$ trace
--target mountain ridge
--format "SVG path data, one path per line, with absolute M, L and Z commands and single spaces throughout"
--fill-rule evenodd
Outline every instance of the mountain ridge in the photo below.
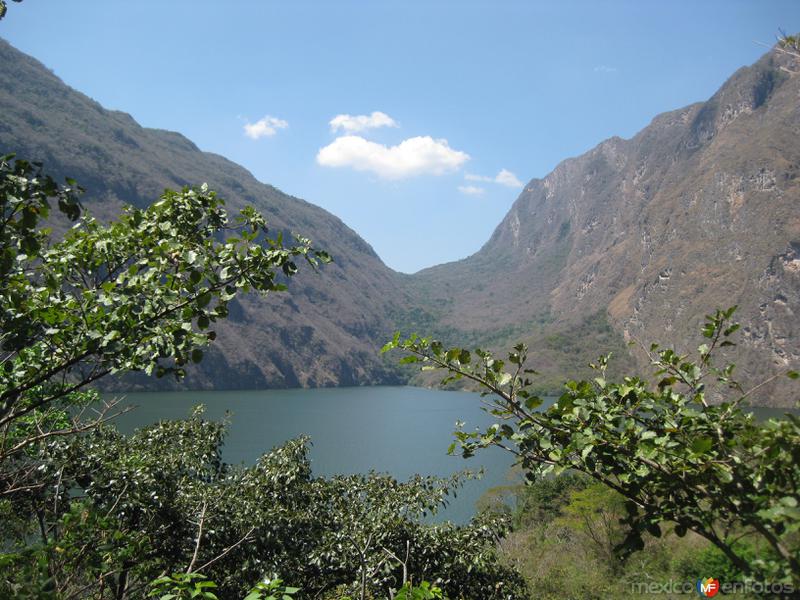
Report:
M 211 347 L 203 368 L 193 370 L 184 384 L 197 388 L 250 388 L 400 383 L 404 380 L 390 360 L 379 357 L 380 340 L 390 335 L 392 328 L 383 316 L 404 296 L 397 286 L 397 275 L 382 263 L 373 249 L 339 218 L 314 205 L 258 181 L 246 169 L 217 154 L 205 152 L 180 133 L 141 127 L 127 112 L 105 110 L 99 103 L 67 86 L 41 64 L 0 40 L 0 102 L 5 112 L 0 127 L 0 145 L 21 157 L 44 162 L 46 171 L 57 177 L 72 176 L 86 189 L 85 207 L 100 220 L 112 219 L 126 203 L 142 207 L 158 198 L 164 189 L 207 183 L 235 210 L 251 203 L 266 216 L 271 228 L 301 233 L 334 255 L 335 264 L 326 265 L 318 276 L 308 270 L 290 282 L 290 294 L 274 294 L 264 298 L 246 296 L 232 305 L 231 318 L 217 326 L 219 341 Z M 138 376 L 111 384 L 117 388 L 152 386 L 154 382 Z M 160 380 L 158 386 L 173 386 L 172 381 Z
M 142 128 L 128 113 L 108 110 L 67 86 L 41 64 L 0 40 L 0 105 L 4 106 L 0 144 L 26 158 L 43 159 L 49 173 L 73 176 L 88 190 L 87 206 L 101 218 L 112 218 L 125 202 L 144 207 L 166 188 L 206 182 L 234 208 L 254 204 L 277 229 L 298 231 L 332 253 L 337 261 L 318 274 L 305 273 L 291 282 L 289 294 L 244 299 L 233 306 L 230 319 L 219 327 L 218 345 L 185 384 L 193 388 L 306 387 L 414 382 L 428 385 L 432 380 L 395 367 L 395 357 L 381 358 L 376 351 L 395 329 L 436 335 L 447 343 L 501 349 L 526 340 L 543 390 L 556 390 L 563 378 L 589 376 L 585 364 L 611 349 L 616 355 L 613 374 L 649 371 L 648 358 L 626 346 L 630 340 L 657 341 L 689 351 L 700 343 L 697 334 L 704 313 L 738 302 L 742 342 L 736 357 L 746 384 L 757 382 L 779 368 L 800 368 L 799 328 L 795 317 L 800 311 L 800 108 L 800 78 L 781 71 L 787 59 L 770 52 L 752 66 L 739 68 L 710 99 L 655 116 L 649 124 L 630 138 L 611 137 L 579 156 L 564 159 L 546 177 L 531 179 L 481 249 L 467 258 L 404 275 L 387 268 L 371 246 L 334 214 L 258 181 L 246 169 L 217 154 L 204 152 L 180 133 Z M 799 394 L 788 382 L 774 382 L 759 403 L 788 406 Z M 136 378 L 116 383 L 120 388 L 152 385 L 152 381 Z
M 492 328 L 508 326 L 532 314 L 547 315 L 548 327 L 575 328 L 600 309 L 617 335 L 624 340 L 661 341 L 689 351 L 701 342 L 697 335 L 702 316 L 715 308 L 740 303 L 738 317 L 744 324 L 737 361 L 747 384 L 759 381 L 778 368 L 797 368 L 800 357 L 795 324 L 800 286 L 791 267 L 798 238 L 798 165 L 800 161 L 798 102 L 799 79 L 782 71 L 786 59 L 771 52 L 753 65 L 739 69 L 709 100 L 656 116 L 650 124 L 628 140 L 612 136 L 580 156 L 564 160 L 545 177 L 531 180 L 483 248 L 468 259 L 422 272 L 417 285 L 434 304 L 445 304 L 446 288 L 462 290 L 436 318 L 465 335 L 477 323 L 490 323 Z M 762 401 L 787 405 L 797 396 L 796 385 L 777 381 Z M 495 297 L 469 282 L 491 277 Z M 648 372 L 648 361 L 638 350 L 633 357 L 640 372 Z M 765 274 L 777 259 L 769 284 Z M 533 357 L 547 364 L 546 351 Z M 521 333 L 536 345 L 538 336 Z M 529 306 L 519 311 L 522 300 Z

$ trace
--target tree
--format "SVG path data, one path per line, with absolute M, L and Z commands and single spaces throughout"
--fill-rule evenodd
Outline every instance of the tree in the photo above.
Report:
M 616 556 L 615 549 L 624 539 L 624 529 L 619 523 L 624 514 L 623 497 L 607 486 L 596 482 L 580 490 L 574 490 L 570 493 L 569 502 L 563 506 L 561 515 L 554 521 L 581 536 L 584 547 L 591 548 L 592 552 L 612 574 L 618 576 L 622 566 Z
M 284 280 L 298 272 L 294 260 L 300 256 L 314 266 L 331 258 L 300 236 L 295 246 L 283 247 L 281 233 L 271 240 L 264 218 L 249 206 L 230 220 L 221 199 L 205 187 L 167 192 L 147 210 L 127 208 L 119 220 L 104 226 L 83 213 L 78 197 L 82 191 L 72 179 L 63 187 L 42 172 L 41 166 L 9 156 L 0 157 L 0 500 L 6 523 L 19 527 L 3 532 L 4 546 L 13 538 L 29 540 L 28 520 L 34 515 L 46 560 L 42 563 L 51 584 L 64 565 L 81 563 L 85 557 L 54 552 L 52 544 L 57 539 L 69 549 L 88 548 L 88 540 L 123 535 L 107 517 L 93 512 L 91 526 L 65 529 L 85 537 L 70 541 L 57 533 L 82 502 L 72 502 L 70 492 L 88 473 L 71 479 L 65 475 L 66 465 L 53 463 L 53 442 L 95 430 L 112 416 L 113 403 L 101 403 L 96 394 L 82 391 L 87 385 L 111 373 L 134 371 L 181 377 L 187 364 L 202 360 L 202 348 L 216 338 L 211 324 L 226 316 L 228 302 L 243 291 L 266 293 L 285 289 Z M 76 224 L 57 242 L 43 223 L 58 225 L 61 214 Z M 90 452 L 77 458 L 80 465 L 92 456 Z M 126 543 L 126 553 L 139 542 Z M 59 212 L 50 213 L 54 201 Z
M 26 437 L 20 433 L 61 414 L 55 403 L 76 398 L 70 395 L 107 374 L 134 371 L 183 377 L 186 364 L 199 362 L 203 356 L 202 348 L 217 337 L 211 324 L 226 317 L 228 302 L 243 291 L 266 293 L 285 289 L 284 279 L 298 272 L 294 260 L 301 256 L 313 266 L 331 259 L 325 252 L 313 248 L 309 240 L 298 236 L 296 245 L 284 248 L 281 234 L 270 240 L 265 219 L 249 206 L 230 220 L 221 199 L 205 187 L 167 192 L 146 210 L 127 208 L 120 219 L 106 226 L 85 215 L 81 217 L 80 190 L 72 180 L 63 188 L 41 173 L 41 167 L 7 156 L 0 159 L 0 427 L 0 465 L 13 456 L 19 457 L 28 444 L 42 438 L 86 429 L 86 425 L 64 423 L 60 430 L 51 427 Z M 59 211 L 77 223 L 56 243 L 41 222 L 50 216 L 50 201 L 56 199 Z M 0 476 L 0 497 L 22 486 L 31 485 L 19 477 L 24 471 Z
M 5 0 L 0 0 L 0 20 L 2 20 L 5 16 L 7 12 L 7 4 Z M 15 2 L 20 2 L 23 0 L 12 0 Z
M 714 367 L 714 358 L 721 347 L 734 345 L 730 338 L 739 326 L 731 321 L 735 307 L 709 316 L 702 332 L 708 342 L 699 347 L 695 358 L 653 345 L 649 352 L 659 380 L 655 386 L 637 377 L 626 377 L 620 382 L 605 381 L 606 356 L 593 366 L 599 373 L 593 381 L 567 381 L 564 393 L 548 409 L 542 409 L 543 399 L 531 392 L 533 370 L 526 367 L 526 346 L 519 344 L 505 362 L 482 350 L 447 349 L 438 341 L 414 336 L 402 341 L 398 333 L 383 349 L 401 349 L 408 353 L 401 362 L 421 364 L 423 369 L 445 369 L 448 373 L 443 382 L 464 378 L 477 384 L 490 399 L 488 410 L 499 420 L 485 431 L 455 433 L 464 457 L 492 444 L 514 453 L 530 480 L 570 470 L 582 472 L 620 494 L 625 500 L 627 535 L 617 550 L 624 556 L 642 547 L 644 531 L 660 537 L 663 525 L 669 522 L 679 536 L 691 529 L 714 544 L 740 571 L 767 581 L 800 583 L 800 492 L 800 420 L 794 416 L 760 422 L 742 407 L 757 388 L 745 392 L 733 379 L 734 364 Z M 764 549 L 756 559 L 739 553 L 736 541 L 742 537 L 761 544 Z M 707 401 L 713 385 L 724 399 L 716 405 Z M 786 375 L 796 379 L 799 374 L 789 371 Z
M 331 259 L 301 237 L 295 246 L 284 248 L 280 233 L 270 240 L 264 219 L 249 207 L 230 222 L 221 200 L 204 187 L 167 193 L 146 210 L 128 208 L 119 220 L 103 226 L 84 214 L 75 181 L 62 188 L 40 171 L 42 167 L 8 157 L 0 160 L 0 500 L 0 571 L 0 596 L 27 598 L 127 598 L 146 593 L 197 597 L 288 596 L 290 587 L 252 583 L 278 574 L 320 597 L 339 586 L 364 596 L 399 589 L 409 580 L 435 579 L 458 596 L 521 599 L 524 588 L 518 576 L 498 563 L 493 547 L 507 525 L 502 519 L 482 518 L 465 526 L 425 524 L 422 516 L 436 511 L 457 481 L 417 477 L 403 484 L 379 474 L 313 479 L 304 438 L 267 452 L 253 467 L 233 467 L 220 460 L 225 424 L 204 421 L 199 410 L 188 420 L 160 423 L 124 437 L 107 422 L 113 407 L 100 405 L 98 394 L 86 386 L 109 374 L 133 371 L 181 377 L 187 365 L 202 360 L 202 348 L 215 338 L 211 324 L 227 316 L 227 303 L 239 293 L 251 290 L 264 293 L 286 289 L 283 280 L 297 273 L 296 257 L 315 265 Z M 50 213 L 52 201 L 75 224 L 57 243 L 41 222 L 59 217 Z
M 778 38 L 778 42 L 775 48 L 776 52 L 789 57 L 793 63 L 790 67 L 782 66 L 781 69 L 792 74 L 797 74 L 800 70 L 797 66 L 800 66 L 800 34 L 790 35 L 781 32 Z
M 381 597 L 409 582 L 434 581 L 452 597 L 520 600 L 526 596 L 520 577 L 499 563 L 494 546 L 507 529 L 505 519 L 481 517 L 464 526 L 425 523 L 423 516 L 439 509 L 458 480 L 416 476 L 405 483 L 377 474 L 316 478 L 311 475 L 307 439 L 293 440 L 265 454 L 250 467 L 226 465 L 220 459 L 226 425 L 205 420 L 200 409 L 186 420 L 161 422 L 124 437 L 107 424 L 81 435 L 55 438 L 39 443 L 40 476 L 51 485 L 34 495 L 15 494 L 5 506 L 0 502 L 0 520 L 14 526 L 3 534 L 4 554 L 0 554 L 0 596 L 27 598 L 135 597 L 150 587 L 165 594 L 176 589 L 188 595 L 198 590 L 225 598 L 243 598 L 258 580 L 280 576 L 313 597 L 339 598 L 333 590 L 356 597 Z

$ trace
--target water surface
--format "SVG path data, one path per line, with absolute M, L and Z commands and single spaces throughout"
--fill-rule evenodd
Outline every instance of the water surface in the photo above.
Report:
M 261 454 L 291 439 L 304 435 L 311 437 L 310 455 L 314 476 L 375 472 L 387 472 L 402 481 L 414 474 L 447 476 L 464 469 L 485 469 L 483 480 L 467 482 L 440 517 L 464 523 L 474 514 L 476 500 L 490 487 L 511 483 L 512 455 L 497 448 L 487 448 L 470 460 L 446 454 L 456 422 L 464 421 L 467 429 L 484 428 L 494 420 L 481 409 L 481 396 L 474 393 L 407 387 L 376 386 L 343 388 L 245 391 L 142 392 L 123 394 L 123 404 L 133 404 L 137 408 L 119 418 L 118 427 L 124 432 L 165 419 L 184 419 L 197 404 L 204 404 L 208 419 L 220 420 L 228 416 L 230 423 L 222 458 L 228 463 L 252 465 Z M 782 416 L 788 409 L 757 408 L 753 410 L 760 419 Z
M 327 476 L 337 474 L 366 473 L 372 470 L 389 473 L 402 481 L 414 474 L 447 476 L 466 468 L 473 470 L 486 469 L 481 481 L 468 481 L 441 516 L 459 522 L 466 522 L 474 512 L 475 502 L 488 488 L 509 483 L 509 469 L 513 461 L 511 455 L 497 448 L 488 448 L 469 460 L 446 454 L 457 420 L 464 421 L 468 430 L 492 424 L 492 418 L 481 410 L 481 397 L 474 393 L 407 387 L 369 387 L 249 391 L 213 391 L 126 393 L 122 405 L 133 404 L 137 408 L 119 418 L 118 427 L 124 432 L 162 420 L 185 418 L 198 403 L 205 406 L 207 419 L 221 420 L 229 413 L 230 426 L 223 452 L 225 462 L 252 465 L 259 456 L 275 446 L 302 435 L 310 436 L 312 443 L 310 454 L 314 476 Z

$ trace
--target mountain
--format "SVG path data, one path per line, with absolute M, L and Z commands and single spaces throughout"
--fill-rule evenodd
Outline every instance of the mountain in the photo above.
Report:
M 87 189 L 86 206 L 99 218 L 113 218 L 124 202 L 144 207 L 166 188 L 206 182 L 223 196 L 233 210 L 252 203 L 276 228 L 300 232 L 333 254 L 336 262 L 317 273 L 307 270 L 291 281 L 289 293 L 245 298 L 232 307 L 230 320 L 218 326 L 218 344 L 185 384 L 195 388 L 252 388 L 345 385 L 433 381 L 395 367 L 397 357 L 382 359 L 376 351 L 394 329 L 436 335 L 448 343 L 504 349 L 521 340 L 528 342 L 541 390 L 555 390 L 565 377 L 589 375 L 586 363 L 611 350 L 615 374 L 650 371 L 644 352 L 626 342 L 673 344 L 688 352 L 702 343 L 697 333 L 705 313 L 738 303 L 739 346 L 730 353 L 745 384 L 755 384 L 781 368 L 800 368 L 800 77 L 784 70 L 786 58 L 771 52 L 752 66 L 738 70 L 710 100 L 658 116 L 632 139 L 610 138 L 582 156 L 563 161 L 545 178 L 531 180 L 481 251 L 465 259 L 404 276 L 387 268 L 365 241 L 332 214 L 256 180 L 246 170 L 222 157 L 204 152 L 178 133 L 142 128 L 128 114 L 110 111 L 64 84 L 41 64 L 0 40 L 0 150 L 43 161 L 49 173 L 74 177 Z M 800 396 L 797 386 L 784 378 L 760 389 L 759 403 L 787 406 Z M 153 381 L 135 377 L 116 386 L 153 386 Z
M 649 362 L 641 349 L 633 348 L 629 357 L 620 341 L 672 343 L 689 353 L 701 343 L 698 331 L 704 316 L 715 309 L 738 304 L 737 319 L 742 323 L 738 348 L 729 353 L 743 382 L 753 386 L 779 369 L 800 367 L 800 75 L 787 72 L 787 57 L 771 52 L 752 66 L 740 69 L 707 101 L 661 115 L 631 139 L 610 138 L 580 157 L 563 161 L 545 178 L 531 180 L 482 250 L 466 259 L 419 272 L 411 285 L 420 303 L 440 308 L 429 316 L 447 336 L 491 340 L 493 346 L 505 346 L 520 337 L 533 345 L 534 366 L 563 362 L 565 345 L 600 352 L 599 340 L 618 348 L 625 369 L 632 359 L 640 371 L 649 372 Z M 800 397 L 798 384 L 783 378 L 760 390 L 759 403 L 788 406 Z
M 142 208 L 157 198 L 164 189 L 206 183 L 220 194 L 232 211 L 250 203 L 264 214 L 273 228 L 301 233 L 332 254 L 335 262 L 316 273 L 307 268 L 289 283 L 290 292 L 262 297 L 249 296 L 233 304 L 229 321 L 217 325 L 218 339 L 201 368 L 192 371 L 186 384 L 196 388 L 255 388 L 396 383 L 401 381 L 392 360 L 380 358 L 377 351 L 393 329 L 386 316 L 408 301 L 399 286 L 400 277 L 384 265 L 369 245 L 336 217 L 322 209 L 257 181 L 248 171 L 218 155 L 200 151 L 191 141 L 174 132 L 142 128 L 127 114 L 109 110 L 67 86 L 40 63 L 0 39 L 0 152 L 44 162 L 47 173 L 75 178 L 87 191 L 83 201 L 92 215 L 105 220 L 117 215 L 125 202 Z M 153 380 L 135 378 L 118 384 L 123 387 L 153 384 Z

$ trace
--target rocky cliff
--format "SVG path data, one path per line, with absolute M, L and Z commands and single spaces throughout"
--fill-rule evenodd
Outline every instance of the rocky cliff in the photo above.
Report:
M 564 161 L 544 179 L 532 179 L 482 250 L 466 260 L 420 272 L 416 285 L 422 297 L 451 300 L 437 318 L 460 331 L 476 330 L 479 337 L 527 323 L 528 330 L 514 330 L 540 348 L 544 339 L 530 319 L 538 315 L 547 328 L 570 331 L 600 314 L 623 340 L 661 341 L 691 352 L 700 342 L 698 330 L 705 314 L 717 307 L 739 305 L 737 316 L 742 323 L 739 347 L 731 354 L 745 383 L 754 384 L 779 369 L 800 366 L 800 105 L 800 77 L 784 70 L 786 58 L 771 52 L 751 67 L 739 69 L 710 100 L 658 116 L 632 139 L 610 138 L 582 156 Z M 800 397 L 796 384 L 782 380 L 762 392 L 759 402 L 785 405 Z M 642 352 L 632 351 L 641 370 L 648 366 Z
M 582 156 L 565 160 L 545 178 L 531 180 L 485 246 L 472 257 L 407 276 L 389 270 L 362 239 L 332 214 L 255 180 L 249 172 L 219 156 L 203 152 L 179 133 L 141 128 L 129 115 L 108 110 L 63 83 L 38 62 L 0 41 L 0 149 L 45 162 L 48 172 L 77 178 L 87 190 L 86 206 L 101 218 L 112 218 L 124 202 L 144 207 L 165 188 L 207 182 L 235 209 L 249 203 L 266 215 L 274 227 L 304 234 L 334 255 L 336 262 L 317 273 L 307 271 L 291 282 L 289 294 L 246 298 L 232 307 L 230 321 L 220 326 L 218 345 L 186 384 L 194 388 L 248 388 L 402 383 L 408 377 L 376 352 L 394 328 L 439 336 L 449 343 L 505 348 L 520 340 L 528 341 L 543 389 L 554 389 L 564 377 L 587 375 L 585 364 L 601 353 L 615 351 L 617 373 L 648 370 L 647 358 L 625 343 L 659 341 L 691 352 L 700 342 L 697 332 L 705 314 L 716 308 L 739 304 L 740 345 L 731 355 L 745 384 L 754 384 L 782 368 L 800 368 L 800 76 L 786 72 L 786 58 L 772 53 L 734 74 L 710 100 L 658 116 L 632 139 L 610 138 Z M 758 403 L 790 406 L 800 395 L 790 381 L 780 380 L 762 389 Z M 138 379 L 120 384 L 153 386 L 151 381 Z

